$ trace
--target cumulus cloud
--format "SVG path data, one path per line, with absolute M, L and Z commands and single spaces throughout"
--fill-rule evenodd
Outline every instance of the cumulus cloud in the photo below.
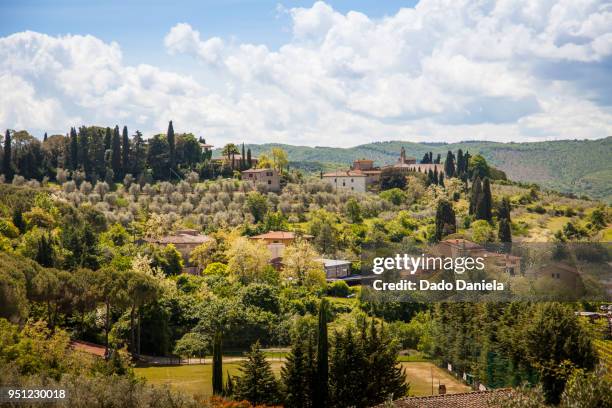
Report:
M 286 43 L 274 51 L 264 44 L 234 43 L 215 37 L 204 39 L 194 26 L 178 22 L 166 35 L 163 46 L 170 55 L 186 54 L 200 62 L 193 68 L 204 71 L 215 85 L 214 92 L 193 77 L 166 71 L 148 65 L 128 66 L 123 63 L 120 46 L 88 36 L 53 37 L 28 31 L 0 39 L 0 85 L 15 81 L 17 92 L 0 93 L 0 118 L 10 126 L 57 127 L 60 121 L 80 119 L 88 123 L 112 124 L 122 119 L 146 131 L 163 129 L 170 118 L 185 129 L 204 134 L 219 144 L 229 141 L 267 142 L 274 141 L 315 145 L 352 145 L 377 140 L 538 140 L 548 138 L 593 138 L 612 134 L 612 8 L 604 1 L 469 1 L 423 0 L 414 8 L 405 8 L 378 20 L 358 12 L 340 13 L 324 2 L 316 2 L 310 7 L 285 10 L 293 30 Z M 29 118 L 32 111 L 42 112 L 37 118 Z

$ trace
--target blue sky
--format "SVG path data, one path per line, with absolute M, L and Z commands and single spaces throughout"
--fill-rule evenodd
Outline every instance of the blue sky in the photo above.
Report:
M 124 125 L 150 135 L 163 131 L 172 118 L 178 131 L 190 131 L 221 144 L 227 142 L 281 142 L 314 145 L 346 146 L 382 140 L 453 141 L 472 139 L 511 141 L 606 137 L 612 132 L 612 5 L 602 0 L 548 2 L 544 0 L 497 1 L 493 0 L 349 1 L 141 1 L 21 1 L 0 1 L 0 127 L 28 130 L 39 137 L 43 132 L 64 133 L 69 127 L 83 124 Z

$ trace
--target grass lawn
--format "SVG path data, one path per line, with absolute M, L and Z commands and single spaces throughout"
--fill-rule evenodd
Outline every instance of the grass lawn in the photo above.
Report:
M 192 395 L 199 394 L 206 396 L 212 395 L 212 364 L 194 364 L 193 365 L 171 366 L 158 366 L 135 368 L 134 370 L 137 376 L 146 378 L 148 383 L 156 385 L 168 385 L 178 390 Z M 410 395 L 422 396 L 431 394 L 431 372 L 433 368 L 434 382 L 434 391 L 437 395 L 438 382 L 445 384 L 447 389 L 447 393 L 454 393 L 470 391 L 469 387 L 464 385 L 445 370 L 439 368 L 429 362 L 401 362 L 402 366 L 406 369 L 407 379 L 410 384 Z M 239 363 L 224 363 L 224 382 L 229 371 L 230 375 L 238 375 Z M 271 360 L 272 368 L 277 376 L 280 372 L 282 362 Z
M 440 368 L 429 362 L 401 362 L 406 372 L 407 380 L 410 384 L 409 394 L 412 396 L 424 396 L 431 395 L 432 383 L 432 371 L 433 373 L 434 394 L 437 395 L 438 391 L 438 383 L 445 384 L 447 393 L 458 393 L 471 391 L 470 387 L 465 385 L 445 370 Z
M 212 395 L 212 364 L 191 364 L 193 365 L 169 366 L 156 366 L 135 368 L 134 370 L 137 377 L 144 377 L 148 383 L 155 385 L 168 385 L 180 391 L 193 395 L 200 394 L 206 396 Z M 225 382 L 228 371 L 231 375 L 235 375 L 239 374 L 239 363 L 224 363 L 223 366 L 224 373 L 223 377 Z M 278 361 L 271 361 L 272 368 L 275 374 L 279 375 L 282 363 Z

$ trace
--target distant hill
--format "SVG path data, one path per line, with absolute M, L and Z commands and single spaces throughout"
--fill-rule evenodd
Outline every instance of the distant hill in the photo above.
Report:
M 388 164 L 397 160 L 401 146 L 405 147 L 407 155 L 421 159 L 425 152 L 432 151 L 435 155 L 441 153 L 443 160 L 448 150 L 455 152 L 460 148 L 473 154 L 480 153 L 494 166 L 506 172 L 511 180 L 534 182 L 555 190 L 577 194 L 584 194 L 610 202 L 612 198 L 612 136 L 603 139 L 593 140 L 572 140 L 520 143 L 505 143 L 482 141 L 472 141 L 448 144 L 440 143 L 417 143 L 398 141 L 371 143 L 349 148 L 315 147 L 297 146 L 281 144 L 248 145 L 256 156 L 275 147 L 281 147 L 287 151 L 292 166 L 312 171 L 346 167 L 356 158 L 369 158 L 375 160 L 377 164 Z

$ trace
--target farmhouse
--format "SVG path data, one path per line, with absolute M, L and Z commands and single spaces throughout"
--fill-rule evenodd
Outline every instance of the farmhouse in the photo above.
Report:
M 184 229 L 182 230 L 178 230 L 174 235 L 168 235 L 158 238 L 144 238 L 142 241 L 162 247 L 164 247 L 170 244 L 174 245 L 183 258 L 184 264 L 183 272 L 193 274 L 197 274 L 199 271 L 197 266 L 193 265 L 189 262 L 189 258 L 192 251 L 198 246 L 206 242 L 213 240 L 213 238 L 199 233 L 198 231 L 190 229 Z
M 264 185 L 267 191 L 278 192 L 280 191 L 280 176 L 277 170 L 268 168 L 264 169 L 252 169 L 246 170 L 241 172 L 241 179 L 244 181 L 250 181 L 257 185 Z
M 269 249 L 271 255 L 270 262 L 276 267 L 280 267 L 283 253 L 285 248 L 293 243 L 299 237 L 305 239 L 311 239 L 313 236 L 303 234 L 299 235 L 294 232 L 286 231 L 269 231 L 269 232 L 251 237 L 249 238 L 251 239 L 263 241 Z

